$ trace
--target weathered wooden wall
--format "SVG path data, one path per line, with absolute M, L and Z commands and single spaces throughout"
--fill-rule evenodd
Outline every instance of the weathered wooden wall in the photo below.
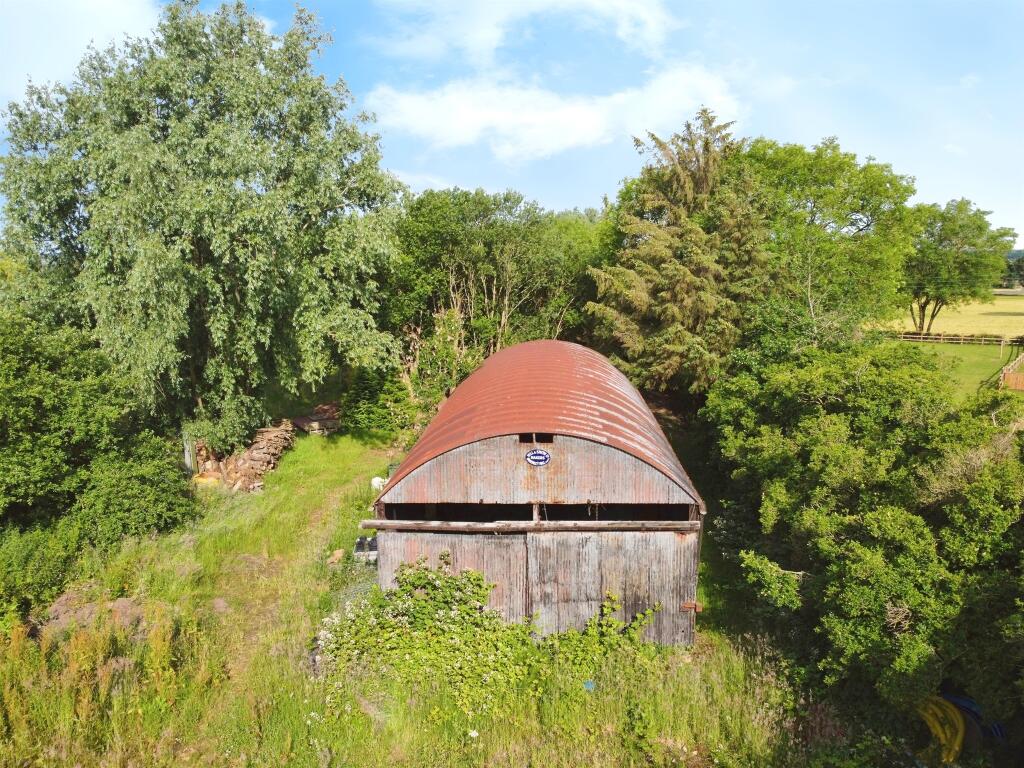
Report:
M 401 531 L 380 531 L 378 535 L 378 582 L 383 587 L 395 587 L 394 573 L 402 562 L 412 563 L 424 556 L 432 567 L 438 567 L 438 556 L 445 551 L 450 553 L 454 573 L 468 568 L 483 573 L 490 582 L 496 585 L 490 596 L 489 607 L 499 611 L 509 620 L 518 621 L 529 615 L 527 589 L 526 534 L 490 535 L 407 532 Z
M 588 619 L 596 614 L 609 591 L 621 600 L 620 618 L 627 620 L 657 604 L 662 604 L 646 634 L 649 639 L 666 644 L 692 644 L 700 536 L 694 531 L 655 531 L 549 532 L 518 534 L 481 534 L 414 532 L 383 530 L 378 535 L 380 584 L 385 587 L 394 586 L 394 573 L 401 562 L 414 562 L 423 555 L 435 567 L 441 552 L 449 551 L 455 571 L 469 568 L 483 573 L 496 587 L 488 604 L 512 621 L 535 614 L 537 627 L 542 634 L 583 627 Z
M 516 435 L 504 435 L 464 445 L 441 455 L 412 471 L 379 499 L 385 504 L 412 503 L 529 504 L 535 502 L 550 504 L 623 503 L 638 505 L 651 504 L 696 504 L 695 499 L 663 473 L 622 450 L 589 440 L 555 434 L 553 442 L 540 444 L 520 443 Z M 550 462 L 543 466 L 532 466 L 525 459 L 525 454 L 535 447 L 550 453 Z
M 594 616 L 608 593 L 616 594 L 622 605 L 620 617 L 627 620 L 659 603 L 661 607 L 647 631 L 647 638 L 666 644 L 689 644 L 693 642 L 694 612 L 682 605 L 696 600 L 697 565 L 699 556 L 699 533 L 608 531 L 597 533 L 543 533 L 527 535 L 530 608 L 536 615 L 536 626 L 544 634 L 582 627 L 590 617 Z

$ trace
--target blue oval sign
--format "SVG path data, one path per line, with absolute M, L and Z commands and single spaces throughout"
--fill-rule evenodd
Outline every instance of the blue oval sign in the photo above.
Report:
M 532 449 L 526 453 L 525 458 L 528 463 L 533 466 L 543 466 L 549 463 L 551 457 L 547 451 L 540 449 Z

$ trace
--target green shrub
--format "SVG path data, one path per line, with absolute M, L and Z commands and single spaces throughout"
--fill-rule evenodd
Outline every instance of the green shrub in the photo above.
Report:
M 46 604 L 56 597 L 64 586 L 75 574 L 75 567 L 85 541 L 80 521 L 72 517 L 65 517 L 48 526 L 41 526 L 23 530 L 10 526 L 0 531 L 0 632 L 7 631 L 35 606 Z
M 373 371 L 358 368 L 353 374 L 341 402 L 343 422 L 346 428 L 397 435 L 410 428 L 415 420 L 416 409 L 409 396 L 407 389 L 399 379 L 396 371 Z
M 125 454 L 109 454 L 99 457 L 91 464 L 88 484 L 78 498 L 72 513 L 82 524 L 88 541 L 102 550 L 109 551 L 125 536 L 133 536 L 166 529 L 188 518 L 195 508 L 188 494 L 187 481 L 177 464 L 176 454 L 166 442 L 148 432 L 132 441 Z
M 617 605 L 611 599 L 583 631 L 571 631 L 536 643 L 531 622 L 509 623 L 485 605 L 493 586 L 474 570 L 453 574 L 445 561 L 437 571 L 420 562 L 414 566 L 402 565 L 397 573 L 395 589 L 374 591 L 361 602 L 325 619 L 319 638 L 319 644 L 333 674 L 345 677 L 355 672 L 369 679 L 376 675 L 411 688 L 426 686 L 449 696 L 467 717 L 494 712 L 505 706 L 517 706 L 519 696 L 541 697 L 555 667 L 581 685 L 585 677 L 592 677 L 610 653 L 632 652 L 639 657 L 649 656 L 656 648 L 641 641 L 642 630 L 651 617 L 648 612 L 627 624 L 613 618 Z
M 111 374 L 106 359 L 84 332 L 68 328 L 50 332 L 22 315 L 0 312 L 0 426 L 0 523 L 12 520 L 29 524 L 67 511 L 87 481 L 90 462 L 98 455 L 115 450 L 128 429 L 131 409 L 129 397 L 119 378 Z
M 0 615 L 6 624 L 52 599 L 76 573 L 76 565 L 87 548 L 107 553 L 124 537 L 167 528 L 191 515 L 193 502 L 174 447 L 146 429 L 147 422 L 101 352 L 85 333 L 72 329 L 49 330 L 23 316 L 6 312 L 0 314 L 0 459 Z
M 886 704 L 882 718 L 896 710 L 913 715 L 914 705 L 946 685 L 975 697 L 993 717 L 1009 717 L 1022 708 L 1016 682 L 1024 672 L 1021 645 L 1004 631 L 1024 594 L 1024 573 L 1019 553 L 1024 545 L 1024 472 L 1018 435 L 1024 416 L 1020 402 L 1005 393 L 984 395 L 959 406 L 937 367 L 913 347 L 891 344 L 864 344 L 839 350 L 808 349 L 794 356 L 750 355 L 734 376 L 713 386 L 704 413 L 717 431 L 719 456 L 730 475 L 728 512 L 717 517 L 715 539 L 740 566 L 768 624 L 824 683 L 842 685 L 846 696 L 876 710 L 879 696 Z

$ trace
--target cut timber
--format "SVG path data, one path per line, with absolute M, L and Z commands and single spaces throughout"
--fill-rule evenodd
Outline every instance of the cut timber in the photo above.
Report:
M 276 467 L 284 451 L 291 447 L 294 441 L 294 428 L 291 421 L 283 420 L 274 426 L 257 430 L 254 440 L 248 448 L 223 460 L 217 459 L 209 449 L 201 443 L 197 444 L 197 454 L 200 458 L 201 473 L 195 478 L 198 483 L 209 483 L 218 480 L 233 491 L 257 492 L 263 488 L 263 476 Z
M 298 417 L 293 420 L 295 427 L 310 434 L 319 435 L 329 435 L 339 429 L 341 409 L 339 403 L 324 403 L 314 407 L 312 414 Z

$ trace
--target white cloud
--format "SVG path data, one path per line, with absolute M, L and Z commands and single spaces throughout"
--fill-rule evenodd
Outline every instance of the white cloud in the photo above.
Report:
M 159 4 L 154 0 L 45 0 L 41 2 L 28 2 L 24 0 L 6 0 L 0 3 L 0 49 L 3 53 L 0 69 L 0 109 L 5 108 L 8 101 L 22 99 L 29 78 L 38 83 L 69 80 L 90 43 L 100 47 L 122 39 L 125 35 L 136 36 L 148 35 L 159 18 Z
M 462 53 L 478 65 L 491 65 L 495 51 L 504 44 L 512 27 L 534 16 L 545 15 L 569 16 L 576 25 L 589 30 L 611 24 L 616 34 L 626 45 L 651 56 L 659 55 L 669 32 L 683 25 L 666 10 L 663 0 L 640 2 L 633 0 L 377 0 L 406 18 L 396 35 L 376 40 L 387 54 L 417 58 L 438 58 L 454 50 Z
M 546 157 L 574 148 L 595 146 L 631 136 L 642 136 L 648 131 L 675 131 L 701 105 L 708 105 L 725 119 L 735 117 L 739 107 L 726 79 L 698 65 L 678 64 L 658 73 L 641 86 L 599 96 L 563 95 L 539 87 L 495 82 L 489 78 L 458 79 L 432 91 L 402 91 L 389 86 L 378 86 L 368 95 L 367 106 L 377 113 L 380 126 L 422 138 L 435 148 L 452 148 L 486 142 L 498 159 L 511 163 Z
M 443 177 L 434 174 L 392 169 L 390 172 L 402 182 L 415 192 L 420 192 L 427 189 L 442 189 L 457 186 Z
M 260 14 L 254 14 L 255 18 L 263 25 L 265 31 L 269 34 L 274 34 L 277 25 L 276 21 L 267 16 Z

